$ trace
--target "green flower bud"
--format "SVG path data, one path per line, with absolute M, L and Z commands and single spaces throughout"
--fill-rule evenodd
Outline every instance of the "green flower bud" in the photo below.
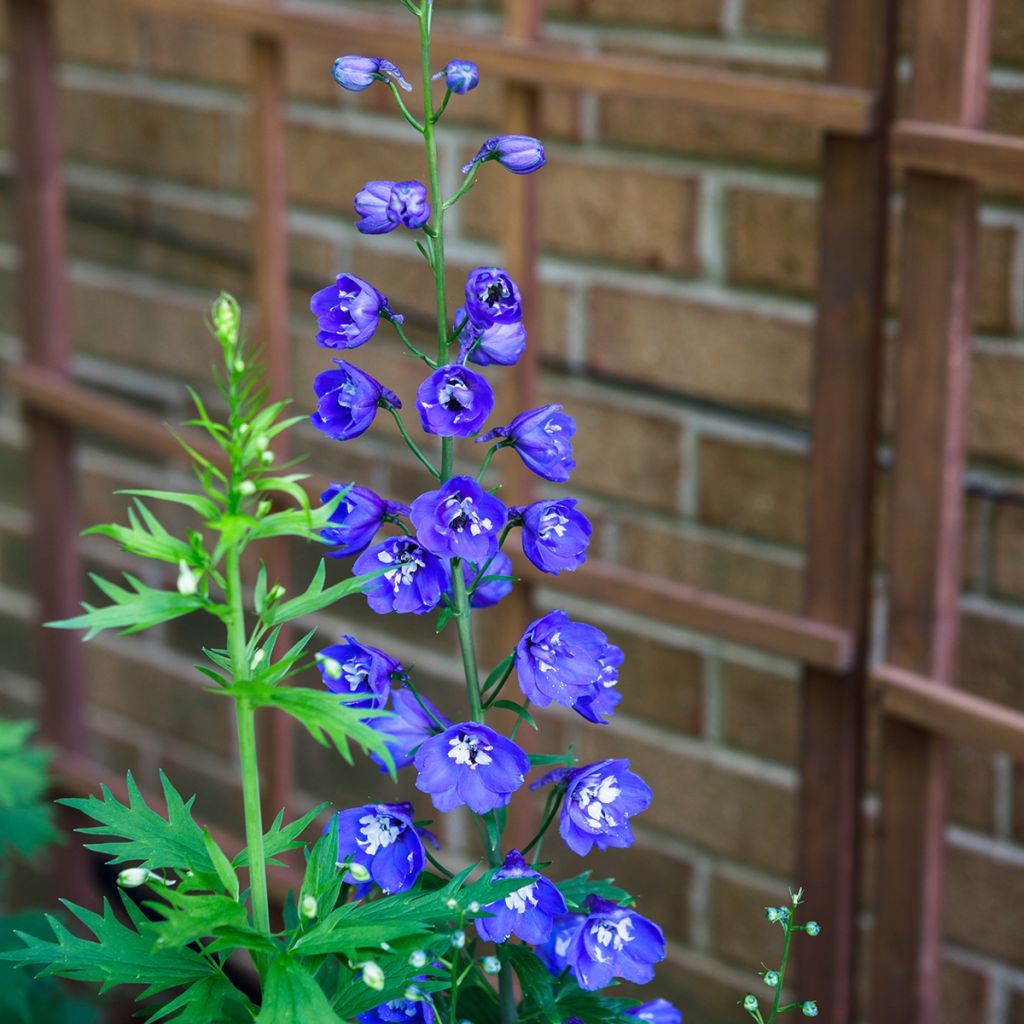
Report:
M 411 966 L 418 968 L 425 966 L 427 962 L 427 953 L 422 950 L 414 950 L 409 957 L 409 962 Z
M 451 940 L 451 944 L 453 948 L 460 949 L 464 947 L 466 943 L 466 933 L 460 929 L 452 933 Z
M 821 927 L 819 923 L 815 921 L 808 921 L 804 927 L 804 929 L 809 936 L 815 937 L 821 933 Z
M 454 910 L 458 908 L 458 902 L 454 897 L 449 897 L 446 901 L 446 906 L 448 910 Z
M 250 480 L 243 480 L 239 486 L 239 493 L 245 496 L 250 496 L 256 492 L 256 485 Z
M 751 1012 L 756 1011 L 758 1007 L 758 1001 L 752 993 L 745 996 L 743 1003 L 743 1007 L 746 1011 Z
M 763 980 L 766 985 L 773 988 L 779 986 L 779 975 L 776 971 L 770 970 L 764 973 Z
M 336 680 L 340 679 L 343 671 L 341 663 L 334 658 L 324 656 L 318 653 L 315 659 L 322 670 L 326 675 L 332 679 Z
M 816 1017 L 818 1014 L 818 1008 L 815 1001 L 806 1001 L 801 1004 L 801 1011 L 804 1016 L 811 1017 Z
M 385 985 L 385 975 L 383 969 L 375 962 L 369 961 L 361 965 L 361 972 L 362 981 L 370 988 L 376 991 L 382 991 Z
M 176 586 L 180 595 L 185 596 L 192 596 L 197 592 L 198 586 L 198 578 L 189 565 L 183 559 L 179 563 L 179 572 Z
M 369 871 L 364 865 L 357 863 L 350 863 L 348 866 L 348 872 L 357 882 L 362 883 L 369 881 L 371 877 Z
M 304 894 L 301 900 L 300 907 L 300 915 L 309 921 L 313 919 L 317 916 L 318 908 L 317 898 L 311 894 Z
M 491 975 L 499 974 L 501 965 L 499 959 L 495 956 L 485 956 L 481 962 L 484 972 Z
M 117 877 L 117 884 L 122 888 L 136 888 L 146 883 L 149 879 L 150 871 L 146 869 L 137 867 L 122 870 Z

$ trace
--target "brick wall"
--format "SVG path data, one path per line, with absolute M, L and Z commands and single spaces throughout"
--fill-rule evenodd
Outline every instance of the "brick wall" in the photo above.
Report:
M 818 203 L 815 139 L 803 128 L 617 99 L 550 94 L 542 107 L 550 158 L 542 186 L 543 310 L 544 396 L 564 402 L 580 422 L 574 491 L 594 519 L 599 557 L 780 608 L 800 607 L 805 527 L 808 385 Z M 61 104 L 70 199 L 74 325 L 81 377 L 179 420 L 185 411 L 181 384 L 205 379 L 210 353 L 199 317 L 217 289 L 248 290 L 251 167 L 244 45 L 202 28 L 125 15 L 115 0 L 59 2 Z M 656 802 L 638 822 L 636 851 L 595 856 L 587 865 L 620 876 L 664 924 L 672 952 L 658 985 L 703 1024 L 736 1020 L 735 998 L 748 989 L 772 934 L 759 924 L 759 909 L 792 882 L 798 667 L 774 657 L 560 596 L 555 586 L 538 597 L 604 627 L 628 654 L 616 727 L 602 732 L 550 715 L 555 730 L 587 757 L 628 755 L 655 786 Z M 1023 208 L 995 198 L 984 205 L 973 370 L 970 513 L 967 519 L 961 685 L 1016 707 L 1024 700 L 1024 511 L 998 494 L 1024 482 L 1024 291 Z M 414 331 L 429 327 L 430 288 L 405 236 L 365 241 L 352 228 L 350 194 L 369 178 L 420 174 L 421 159 L 381 90 L 351 98 L 333 87 L 327 74 L 332 47 L 291 52 L 288 159 L 294 324 L 293 391 L 305 404 L 310 378 L 326 364 L 304 312 L 309 293 L 343 267 L 370 278 L 408 314 Z M 1024 1022 L 1024 948 L 1018 910 L 1024 906 L 1024 775 L 1006 758 L 963 747 L 956 754 L 949 830 L 945 1022 Z M 201 790 L 203 813 L 236 825 L 237 803 L 224 708 L 205 697 L 190 665 L 202 632 L 185 621 L 136 639 L 98 639 L 89 646 L 89 726 L 96 748 L 113 768 L 135 767 L 148 778 L 162 763 L 183 788 Z M 592 49 L 816 79 L 822 75 L 823 0 L 551 0 L 546 30 Z M 29 523 L 17 403 L 4 394 L 0 420 L 0 710 L 20 712 L 37 704 L 31 651 L 23 640 L 33 571 L 24 549 Z M 303 433 L 315 469 L 405 498 L 424 486 L 413 464 L 387 426 L 344 448 Z M 452 648 L 429 640 L 428 623 L 379 620 L 353 601 L 322 621 L 330 633 L 348 629 L 415 662 L 443 703 L 457 699 Z M 118 516 L 117 486 L 174 484 L 181 471 L 88 437 L 80 452 L 85 523 Z M 990 126 L 1024 134 L 1024 20 L 1018 0 L 997 0 Z M 494 257 L 502 175 L 491 169 L 451 220 L 453 275 Z M 380 785 L 365 765 L 351 773 L 313 744 L 300 743 L 297 766 L 303 799 L 362 800 Z M 477 92 L 455 104 L 443 145 L 443 175 L 451 184 L 463 159 L 496 124 L 497 90 L 487 79 Z M 0 166 L 0 346 L 6 360 L 19 351 L 12 304 L 16 251 L 10 236 L 9 150 Z M 360 353 L 360 362 L 409 399 L 421 374 L 384 337 Z M 487 2 L 450 3 L 476 29 L 495 24 Z M 86 542 L 90 564 L 108 570 L 123 563 L 106 545 Z M 9 146 L 7 105 L 0 106 L 0 146 Z

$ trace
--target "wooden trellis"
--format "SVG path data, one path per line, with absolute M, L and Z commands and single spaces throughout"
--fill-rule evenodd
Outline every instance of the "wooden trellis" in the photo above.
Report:
M 564 590 L 797 660 L 804 664 L 798 876 L 811 891 L 826 937 L 803 952 L 802 987 L 818 996 L 831 1024 L 855 1021 L 856 922 L 865 708 L 873 690 L 885 714 L 879 892 L 872 971 L 871 1024 L 927 1024 L 935 1020 L 940 931 L 946 746 L 957 739 L 1024 757 L 1024 715 L 954 689 L 973 257 L 979 185 L 1020 193 L 1024 184 L 1024 139 L 982 132 L 991 15 L 989 0 L 918 0 L 913 43 L 914 70 L 908 119 L 895 120 L 891 111 L 899 0 L 830 0 L 828 81 L 821 84 L 601 55 L 538 41 L 541 0 L 505 0 L 504 33 L 486 37 L 438 30 L 437 46 L 471 57 L 505 84 L 505 131 L 534 134 L 540 95 L 547 89 L 586 91 L 812 126 L 822 135 L 822 191 L 805 615 L 789 615 L 593 560 L 563 581 Z M 84 425 L 152 454 L 175 457 L 179 450 L 157 419 L 73 380 L 66 281 L 66 247 L 49 0 L 9 0 L 24 358 L 7 377 L 24 401 L 38 566 L 38 622 L 72 615 L 79 605 L 81 567 L 76 538 L 73 450 L 76 430 Z M 249 40 L 254 119 L 254 287 L 271 391 L 286 391 L 287 341 L 286 194 L 284 168 L 284 61 L 293 42 L 337 39 L 343 50 L 405 56 L 411 45 L 397 20 L 360 14 L 296 12 L 270 1 L 245 5 L 218 0 L 120 0 L 127 10 L 237 31 Z M 885 664 L 871 672 L 867 664 L 873 494 L 890 173 L 905 170 L 899 355 L 891 516 L 889 648 Z M 85 747 L 83 680 L 77 636 L 39 630 L 44 732 L 60 749 L 64 785 L 90 789 L 105 773 Z M 502 227 L 506 266 L 533 293 L 538 257 L 535 179 L 516 179 Z M 292 742 L 285 724 L 268 736 L 272 805 L 285 803 L 291 788 Z M 517 408 L 529 404 L 537 371 L 535 350 L 516 369 Z M 513 501 L 529 496 L 526 473 L 507 482 Z

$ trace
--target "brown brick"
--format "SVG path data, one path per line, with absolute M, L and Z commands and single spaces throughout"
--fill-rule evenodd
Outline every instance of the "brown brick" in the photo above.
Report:
M 797 759 L 799 736 L 799 683 L 795 678 L 768 672 L 735 662 L 724 662 L 721 667 L 723 740 L 728 744 L 753 754 L 772 760 L 795 764 Z
M 720 17 L 720 0 L 652 0 L 640 6 L 627 0 L 576 0 L 571 5 L 565 4 L 574 19 L 628 25 L 636 25 L 679 30 L 692 30 L 710 33 L 718 33 Z
M 59 55 L 62 60 L 120 67 L 137 67 L 141 56 L 141 18 L 117 0 L 92 0 L 88 5 L 72 0 L 62 0 L 56 6 L 56 37 Z
M 808 409 L 810 334 L 808 327 L 742 311 L 713 307 L 694 302 L 598 288 L 592 297 L 589 360 L 595 370 L 619 380 L 632 381 L 728 404 L 800 416 Z
M 785 886 L 759 884 L 721 870 L 713 876 L 711 883 L 711 909 L 710 914 L 711 942 L 714 952 L 733 964 L 755 972 L 763 962 L 776 963 L 781 953 L 783 931 L 780 926 L 768 924 L 763 911 L 766 906 L 776 906 L 786 902 L 788 895 Z
M 993 13 L 992 54 L 994 61 L 1019 65 L 1024 64 L 1024 11 L 1016 0 L 995 0 Z
M 1019 466 L 1024 458 L 1024 407 L 1019 399 L 1024 387 L 1024 358 L 1010 351 L 1003 353 L 988 349 L 974 352 L 972 363 L 971 396 L 969 438 L 971 454 Z
M 539 187 L 540 203 L 539 220 L 542 246 L 558 254 L 638 265 L 653 270 L 690 274 L 696 271 L 695 228 L 696 181 L 691 178 L 652 173 L 623 167 L 592 166 L 580 161 L 559 160 L 546 167 Z M 469 234 L 495 238 L 501 226 L 502 195 L 514 187 L 516 182 L 506 178 L 480 184 L 465 198 L 463 214 Z
M 1024 627 L 1011 619 L 971 612 L 961 615 L 959 667 L 956 676 L 958 685 L 971 692 L 1009 706 L 1020 707 L 1024 702 L 1024 680 L 1020 672 L 1020 666 L 1024 661 Z
M 994 793 L 995 787 L 992 752 L 961 744 L 956 744 L 952 747 L 950 759 L 949 817 L 951 821 L 982 832 L 990 832 L 995 828 L 994 811 Z
M 154 73 L 180 79 L 195 80 L 245 88 L 251 81 L 251 75 L 247 39 L 244 33 L 220 29 L 200 22 L 167 18 L 153 18 L 149 25 L 147 54 L 149 66 Z M 290 59 L 285 61 L 286 67 L 293 63 Z
M 1018 598 L 1024 596 L 1024 507 L 997 502 L 994 512 L 993 525 L 992 588 L 995 593 Z
M 792 0 L 786 3 L 779 3 L 774 0 L 747 0 L 744 10 L 744 25 L 750 32 L 804 39 L 818 39 L 824 36 L 826 9 L 826 0 Z
M 699 446 L 700 468 L 699 516 L 705 523 L 738 532 L 799 546 L 804 541 L 807 494 L 806 462 L 800 454 L 767 447 L 757 447 L 713 437 L 702 437 Z
M 940 986 L 941 990 L 939 1024 L 965 1024 L 969 1021 L 982 1021 L 987 1019 L 989 987 L 987 977 L 980 972 L 959 963 L 953 963 L 947 959 L 941 963 Z

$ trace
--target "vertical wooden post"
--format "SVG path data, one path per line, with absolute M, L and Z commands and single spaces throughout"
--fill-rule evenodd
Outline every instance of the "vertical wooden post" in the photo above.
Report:
M 886 130 L 891 112 L 897 0 L 831 0 L 829 12 L 830 82 L 873 89 L 878 97 L 878 130 L 868 139 L 829 134 L 824 139 L 817 320 L 815 337 L 808 559 L 805 611 L 810 618 L 848 629 L 855 645 L 853 664 L 846 674 L 808 668 L 803 676 L 801 761 L 802 785 L 798 831 L 798 881 L 810 892 L 815 916 L 824 926 L 824 940 L 804 946 L 799 961 L 800 991 L 819 1000 L 824 1016 L 834 1024 L 848 1024 L 856 1019 L 855 999 L 860 830 L 867 655 L 872 564 L 872 525 L 879 374 L 881 356 L 889 180 Z
M 963 180 L 910 172 L 906 176 L 894 459 L 892 490 L 888 661 L 948 686 L 952 683 L 958 631 L 964 469 L 977 212 L 976 186 Z M 911 725 L 891 719 L 885 722 L 881 778 L 881 831 L 871 1000 L 873 1024 L 927 1024 L 937 1019 L 939 983 L 947 741 Z M 990 0 L 918 0 L 909 115 L 917 120 L 972 127 L 980 127 L 984 114 L 991 14 Z

